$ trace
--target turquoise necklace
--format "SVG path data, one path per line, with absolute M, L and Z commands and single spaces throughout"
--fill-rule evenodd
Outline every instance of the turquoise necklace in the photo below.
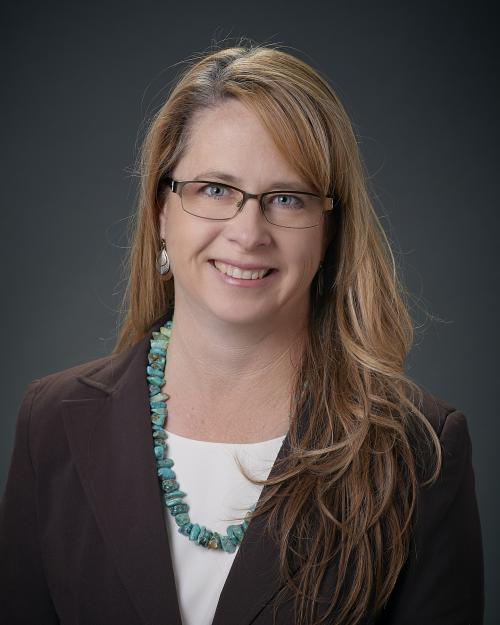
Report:
M 164 502 L 169 512 L 173 516 L 178 527 L 178 532 L 187 537 L 196 544 L 211 549 L 219 549 L 232 554 L 241 542 L 249 523 L 248 519 L 252 510 L 256 510 L 254 504 L 241 524 L 227 526 L 227 535 L 222 535 L 196 523 L 191 522 L 188 514 L 189 506 L 182 500 L 187 494 L 179 489 L 179 484 L 176 480 L 176 475 L 172 468 L 174 461 L 166 455 L 168 434 L 163 427 L 165 423 L 168 413 L 166 402 L 169 398 L 168 394 L 161 393 L 161 388 L 165 381 L 164 376 L 167 350 L 172 330 L 172 321 L 168 320 L 159 332 L 153 332 L 148 357 L 148 364 L 146 368 L 150 403 L 154 455 L 156 460 L 157 472 L 163 494 Z

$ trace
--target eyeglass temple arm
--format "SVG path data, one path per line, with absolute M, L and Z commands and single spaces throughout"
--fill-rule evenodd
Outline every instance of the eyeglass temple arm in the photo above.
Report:
M 160 181 L 165 181 L 171 189 L 174 193 L 177 189 L 177 181 L 173 180 L 169 175 L 165 174 L 160 177 Z

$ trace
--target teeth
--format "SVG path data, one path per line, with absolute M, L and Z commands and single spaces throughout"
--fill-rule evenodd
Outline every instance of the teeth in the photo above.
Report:
M 246 270 L 242 271 L 240 268 L 223 263 L 218 261 L 214 261 L 214 264 L 217 269 L 223 273 L 232 277 L 243 279 L 262 279 L 268 270 L 269 269 L 255 270 Z

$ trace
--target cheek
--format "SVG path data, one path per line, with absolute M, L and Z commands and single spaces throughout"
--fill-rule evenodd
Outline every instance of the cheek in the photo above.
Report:
M 199 254 L 205 253 L 208 247 L 220 234 L 220 228 L 215 224 L 211 224 L 204 220 L 193 217 L 174 207 L 166 213 L 164 220 L 167 248 L 175 258 L 189 259 L 194 258 Z
M 320 236 L 307 236 L 309 237 L 296 238 L 290 247 L 292 257 L 305 274 L 314 274 L 321 259 L 321 250 L 322 242 Z

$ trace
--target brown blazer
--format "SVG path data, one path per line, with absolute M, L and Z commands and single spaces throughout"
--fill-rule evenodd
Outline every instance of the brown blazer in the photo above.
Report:
M 17 419 L 14 449 L 0 513 L 0 622 L 10 625 L 182 625 L 161 496 L 152 449 L 145 367 L 150 335 L 117 356 L 109 356 L 32 381 L 25 393 Z M 385 611 L 376 620 L 368 613 L 362 625 L 480 625 L 483 620 L 483 554 L 469 433 L 465 415 L 427 393 L 424 408 L 444 447 L 444 469 L 439 482 L 421 493 L 412 549 Z M 213 625 L 272 625 L 271 601 L 279 590 L 277 547 L 262 532 L 262 518 L 251 521 L 218 601 Z M 278 611 L 276 625 L 293 625 L 291 601 Z M 325 579 L 322 594 L 327 597 L 336 580 L 336 565 L 331 566 Z M 286 437 L 278 456 L 285 454 L 289 443 Z M 152 329 L 158 330 L 167 318 L 166 314 Z

